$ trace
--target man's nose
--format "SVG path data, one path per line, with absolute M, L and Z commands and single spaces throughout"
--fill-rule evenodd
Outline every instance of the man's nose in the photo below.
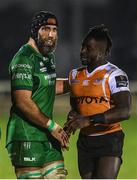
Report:
M 49 37 L 52 37 L 53 36 L 53 32 L 51 31 L 49 31 Z
M 87 53 L 86 52 L 86 48 L 82 48 L 81 50 L 81 54 Z

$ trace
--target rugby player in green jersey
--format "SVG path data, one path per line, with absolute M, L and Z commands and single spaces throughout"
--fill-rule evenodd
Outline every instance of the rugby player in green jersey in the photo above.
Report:
M 13 165 L 15 168 L 15 172 L 18 179 L 39 178 L 46 178 L 58 179 L 66 177 L 66 170 L 65 170 L 63 157 L 61 151 L 61 147 L 67 147 L 68 143 L 68 137 L 64 130 L 53 120 L 53 109 L 55 94 L 61 94 L 66 92 L 68 83 L 67 79 L 62 79 L 56 80 L 55 64 L 54 59 L 54 52 L 57 40 L 57 29 L 58 25 L 56 16 L 49 12 L 41 11 L 34 15 L 31 24 L 31 35 L 28 43 L 21 47 L 19 51 L 15 55 L 11 61 L 9 69 L 11 77 L 11 90 L 12 104 L 10 116 L 7 128 L 7 133 L 6 146 Z

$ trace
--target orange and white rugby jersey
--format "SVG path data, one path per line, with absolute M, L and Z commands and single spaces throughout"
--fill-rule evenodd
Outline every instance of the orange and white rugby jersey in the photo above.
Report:
M 127 75 L 120 69 L 116 66 L 108 62 L 107 64 L 99 66 L 95 70 L 90 73 L 89 74 L 86 68 L 73 69 L 70 73 L 69 76 L 69 81 L 71 88 L 71 93 L 70 98 L 73 102 L 73 106 L 75 106 L 74 108 L 82 115 L 87 116 L 105 112 L 114 106 L 111 97 L 112 94 L 122 91 L 129 91 L 129 83 Z M 80 129 L 82 133 L 88 135 L 101 135 L 121 130 L 121 127 L 119 123 L 116 123 L 112 124 L 92 124 L 88 127 Z

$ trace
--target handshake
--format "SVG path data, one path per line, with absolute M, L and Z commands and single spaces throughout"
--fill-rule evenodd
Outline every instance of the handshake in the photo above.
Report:
M 51 130 L 50 126 L 53 126 L 51 125 L 53 124 L 49 125 L 48 129 L 49 129 L 53 137 L 54 136 L 61 144 L 62 149 L 66 149 L 68 150 L 69 139 L 72 133 L 73 135 L 77 129 L 79 129 L 89 126 L 91 123 L 91 121 L 89 117 L 87 116 L 80 115 L 80 114 L 73 110 L 71 110 L 68 114 L 67 121 L 64 125 L 64 126 L 63 130 L 59 125 L 55 124 L 57 126 Z
M 64 124 L 64 128 L 63 128 L 66 133 L 70 138 L 72 132 L 73 135 L 77 129 L 80 129 L 86 127 L 90 125 L 91 121 L 89 118 L 90 117 L 88 117 L 81 115 L 80 114 L 73 110 L 71 110 L 68 115 L 67 120 L 68 121 Z
M 77 129 L 81 129 L 90 126 L 92 124 L 96 125 L 101 123 L 102 124 L 107 124 L 108 122 L 103 113 L 98 114 L 90 116 L 84 116 L 73 110 L 71 110 L 68 114 L 67 121 L 64 125 L 64 126 L 63 130 L 58 124 L 56 127 L 51 133 L 54 137 L 60 141 L 62 148 L 63 146 L 66 150 L 67 148 L 69 143 L 69 139 L 72 133 L 73 135 Z
M 72 132 L 73 135 L 74 134 L 76 130 L 73 128 L 73 123 L 75 120 L 78 114 L 76 111 L 72 110 L 68 113 L 66 124 L 65 122 L 63 130 L 67 133 L 67 134 L 70 138 Z

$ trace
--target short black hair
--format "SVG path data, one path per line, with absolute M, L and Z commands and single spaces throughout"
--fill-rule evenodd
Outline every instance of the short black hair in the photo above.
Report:
M 109 53 L 111 49 L 112 45 L 112 40 L 111 38 L 108 30 L 104 24 L 100 24 L 102 25 L 93 26 L 95 27 L 90 28 L 88 33 L 84 39 L 83 43 L 84 42 L 85 42 L 89 40 L 90 39 L 94 38 L 96 40 L 100 40 L 107 41 L 107 47 L 106 51 Z

